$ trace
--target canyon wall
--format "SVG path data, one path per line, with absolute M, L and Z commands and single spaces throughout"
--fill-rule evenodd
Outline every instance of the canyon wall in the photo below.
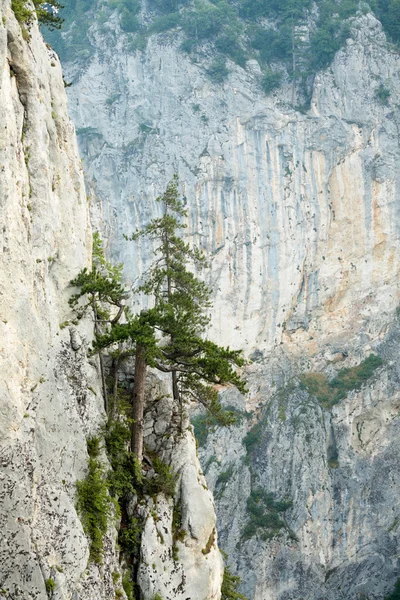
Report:
M 209 282 L 214 292 L 213 337 L 234 347 L 243 347 L 254 363 L 247 369 L 250 391 L 245 400 L 228 390 L 221 398 L 243 413 L 237 428 L 212 433 L 201 455 L 208 482 L 215 493 L 221 543 L 243 581 L 243 590 L 251 600 L 383 599 L 400 574 L 398 559 L 399 490 L 397 423 L 399 411 L 398 335 L 400 198 L 399 193 L 399 54 L 387 41 L 379 21 L 369 12 L 352 20 L 352 34 L 329 68 L 315 76 L 310 109 L 291 106 L 292 88 L 287 83 L 267 98 L 260 88 L 260 66 L 253 60 L 243 69 L 231 63 L 229 78 L 222 84 L 212 83 L 206 74 L 207 64 L 200 57 L 195 62 L 179 50 L 179 42 L 169 34 L 150 37 L 145 51 L 131 51 L 114 15 L 101 30 L 93 25 L 90 36 L 94 54 L 83 63 L 66 64 L 71 114 L 76 124 L 90 193 L 99 200 L 94 212 L 95 224 L 107 238 L 112 257 L 125 263 L 126 278 L 133 283 L 151 261 L 151 247 L 124 242 L 123 237 L 146 223 L 159 211 L 155 199 L 176 171 L 189 212 L 188 236 L 211 256 Z M 372 353 L 381 356 L 383 363 L 368 379 L 329 409 L 299 383 L 302 374 L 311 372 L 331 379 L 343 368 L 354 368 Z M 243 536 L 249 520 L 248 499 L 259 488 L 276 499 L 293 503 L 284 513 L 285 527 L 277 534 Z M 260 427 L 250 453 L 244 441 L 257 422 Z M 383 98 L 378 91 L 383 88 L 391 93 Z

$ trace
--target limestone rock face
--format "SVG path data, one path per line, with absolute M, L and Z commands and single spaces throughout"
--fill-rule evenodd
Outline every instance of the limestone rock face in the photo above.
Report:
M 231 74 L 223 86 L 210 83 L 202 63 L 194 64 L 168 36 L 151 37 L 145 52 L 128 53 L 124 33 L 117 32 L 115 47 L 107 36 L 93 30 L 94 57 L 81 68 L 66 65 L 68 76 L 75 83 L 69 90 L 70 110 L 77 127 L 88 180 L 101 200 L 103 229 L 109 237 L 113 255 L 125 263 L 128 276 L 134 278 L 151 261 L 151 248 L 126 242 L 121 237 L 146 223 L 159 209 L 153 198 L 161 192 L 174 172 L 178 172 L 189 207 L 189 235 L 212 256 L 211 285 L 215 293 L 214 326 L 217 338 L 234 346 L 264 352 L 284 340 L 314 352 L 320 337 L 334 342 L 361 332 L 379 329 L 398 303 L 398 288 L 392 284 L 399 275 L 398 188 L 399 56 L 388 46 L 380 24 L 370 13 L 354 20 L 352 37 L 337 55 L 331 68 L 316 76 L 310 110 L 303 114 L 290 107 L 291 90 L 287 87 L 271 98 L 261 93 L 259 71 L 251 63 L 246 71 L 231 64 Z M 392 93 L 386 105 L 376 96 L 380 84 Z M 110 30 L 116 29 L 115 21 L 109 21 Z
M 93 57 L 83 66 L 65 65 L 75 84 L 69 89 L 71 113 L 77 126 L 89 183 L 101 201 L 96 221 L 108 237 L 115 259 L 125 262 L 128 275 L 134 280 L 152 258 L 150 246 L 125 243 L 122 236 L 145 224 L 159 209 L 154 201 L 174 172 L 178 172 L 189 208 L 189 236 L 213 257 L 210 281 L 216 299 L 213 326 L 217 341 L 244 348 L 255 362 L 248 370 L 250 392 L 246 401 L 228 392 L 225 401 L 251 413 L 231 432 L 217 430 L 201 458 L 216 499 L 220 541 L 244 582 L 243 589 L 251 600 L 330 600 L 383 599 L 398 576 L 399 450 L 395 429 L 398 418 L 398 327 L 393 316 L 399 301 L 399 143 L 400 57 L 387 43 L 379 22 L 369 13 L 354 20 L 351 38 L 335 58 L 331 67 L 315 77 L 310 110 L 299 112 L 290 105 L 291 91 L 288 86 L 268 98 L 261 92 L 259 66 L 253 62 L 244 70 L 231 64 L 231 74 L 223 85 L 212 84 L 205 74 L 206 64 L 191 62 L 168 35 L 150 38 L 145 52 L 129 53 L 122 32 L 111 45 L 108 36 L 92 29 Z M 333 377 L 340 368 L 356 365 L 374 350 L 384 358 L 384 364 L 359 392 L 352 392 L 330 412 L 299 388 L 298 374 L 313 370 Z M 294 503 L 285 513 L 286 533 L 263 539 L 259 534 L 242 539 L 249 517 L 246 499 L 257 486 L 281 500 L 287 497 Z M 258 420 L 263 425 L 250 460 L 242 439 Z M 156 524 L 149 522 L 149 549 L 157 544 Z M 386 103 L 379 98 L 380 85 L 391 91 Z M 112 33 L 117 26 L 113 19 L 106 25 Z M 149 569 L 143 578 L 151 581 Z
M 249 375 L 250 394 L 248 404 L 228 390 L 223 396 L 226 403 L 249 412 L 232 431 L 220 429 L 209 437 L 200 452 L 208 484 L 213 491 L 217 506 L 219 541 L 243 579 L 243 590 L 250 599 L 294 600 L 300 598 L 327 600 L 367 598 L 381 600 L 391 592 L 399 575 L 398 554 L 400 545 L 398 500 L 400 489 L 398 422 L 400 397 L 398 360 L 400 331 L 398 323 L 394 322 L 382 340 L 375 342 L 371 349 L 382 357 L 384 363 L 358 391 L 353 391 L 330 411 L 323 408 L 316 398 L 300 388 L 297 376 L 307 368 L 313 372 L 318 363 L 316 359 L 301 364 L 283 352 L 259 365 Z M 246 528 L 251 521 L 248 500 L 251 490 L 261 489 L 272 495 L 275 501 L 291 500 L 293 506 L 278 516 L 287 525 L 279 531 L 269 528 L 259 528 L 256 535 L 246 537 Z M 336 369 L 351 366 L 360 362 L 359 347 L 349 346 L 349 358 L 329 368 L 331 377 Z M 255 422 L 259 428 L 256 440 L 250 438 Z
M 55 600 L 108 600 L 116 597 L 127 598 L 120 585 L 119 553 L 116 548 L 116 531 L 111 521 L 104 543 L 103 564 L 89 564 L 89 543 L 75 508 L 76 481 L 85 477 L 88 461 L 86 439 L 98 432 L 105 419 L 97 360 L 86 358 L 93 327 L 89 318 L 75 323 L 67 302 L 72 290 L 68 283 L 84 267 L 91 263 L 91 229 L 82 171 L 72 123 L 69 118 L 59 59 L 43 42 L 35 21 L 29 28 L 29 40 L 24 36 L 8 2 L 0 0 L 0 213 L 0 253 L 1 257 L 0 280 L 0 530 L 0 589 L 5 598 L 46 600 L 50 593 L 49 584 L 56 585 L 50 596 Z M 189 597 L 207 600 L 219 600 L 222 575 L 221 557 L 216 544 L 214 505 L 198 463 L 194 440 L 190 431 L 186 431 L 176 446 L 166 443 L 163 451 L 179 473 L 181 523 L 187 532 L 177 543 L 179 556 L 172 557 L 172 503 L 164 498 L 153 511 L 152 500 L 144 509 L 148 515 L 143 541 L 143 560 L 140 571 L 144 599 L 151 600 L 159 589 L 164 599 Z M 168 401 L 158 404 L 150 421 L 149 444 L 157 445 L 170 424 L 172 413 Z M 161 513 L 156 528 L 165 527 L 166 546 L 161 547 L 150 521 L 157 512 Z M 159 568 L 158 579 L 151 573 L 151 561 Z
M 158 594 L 164 600 L 186 599 L 199 600 L 220 600 L 223 571 L 222 557 L 217 545 L 216 519 L 213 498 L 208 488 L 197 457 L 196 445 L 186 417 L 181 424 L 181 416 L 172 402 L 166 385 L 151 373 L 147 379 L 148 401 L 145 418 L 145 445 L 148 452 L 155 452 L 173 471 L 177 476 L 174 498 L 160 494 L 155 498 L 148 498 L 144 505 L 139 505 L 137 510 L 143 513 L 144 523 L 138 571 L 138 582 L 144 599 L 151 600 Z

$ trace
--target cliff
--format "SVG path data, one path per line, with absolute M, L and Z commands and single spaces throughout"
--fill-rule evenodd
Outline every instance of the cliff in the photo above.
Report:
M 0 515 L 0 591 L 8 599 L 96 600 L 127 597 L 121 586 L 120 552 L 116 544 L 118 519 L 110 518 L 100 566 L 89 561 L 89 541 L 76 510 L 76 482 L 85 478 L 88 466 L 87 439 L 101 431 L 105 418 L 97 358 L 88 359 L 87 353 L 93 334 L 93 325 L 89 317 L 73 323 L 75 317 L 67 304 L 72 291 L 69 281 L 91 262 L 91 229 L 88 204 L 73 126 L 67 111 L 67 103 L 59 60 L 51 48 L 45 45 L 39 32 L 36 20 L 22 29 L 7 0 L 0 1 L 0 117 L 1 121 L 0 144 L 1 263 L 0 276 L 0 391 L 1 458 Z M 162 440 L 172 411 L 165 397 L 162 412 L 159 404 L 148 414 L 147 427 L 148 442 L 176 467 L 179 484 L 175 499 L 181 508 L 181 526 L 187 533 L 177 542 L 173 540 L 172 527 L 174 500 L 161 495 L 142 503 L 141 511 L 145 529 L 138 558 L 143 598 L 149 600 L 159 593 L 165 599 L 191 596 L 208 600 L 220 598 L 222 564 L 216 541 L 213 502 L 202 477 L 191 432 L 187 431 L 179 439 L 179 445 L 171 444 L 171 432 Z M 150 380 L 148 395 L 157 387 Z M 100 460 L 109 468 L 104 451 Z M 157 388 L 158 398 L 168 393 Z M 202 508 L 200 514 L 194 508 L 193 501 Z M 123 564 L 124 571 L 130 573 L 129 565 Z M 156 531 L 162 526 L 163 530 L 157 538 Z
M 176 36 L 151 36 L 144 50 L 130 48 L 114 17 L 101 29 L 94 25 L 90 32 L 93 53 L 84 64 L 65 64 L 73 85 L 70 90 L 70 111 L 77 126 L 88 182 L 100 201 L 96 216 L 109 240 L 114 258 L 124 262 L 133 281 L 151 260 L 151 247 L 142 247 L 138 255 L 121 237 L 146 223 L 158 211 L 154 201 L 174 172 L 178 172 L 189 211 L 189 235 L 213 257 L 209 283 L 215 292 L 214 324 L 217 340 L 245 349 L 254 362 L 248 373 L 251 394 L 245 400 L 226 393 L 226 403 L 246 413 L 233 431 L 217 431 L 202 454 L 203 465 L 216 497 L 220 539 L 244 581 L 243 590 L 254 600 L 384 598 L 398 577 L 398 444 L 395 432 L 398 415 L 398 326 L 395 311 L 399 302 L 399 59 L 398 51 L 388 43 L 379 21 L 366 10 L 351 22 L 351 36 L 328 68 L 315 75 L 310 110 L 297 111 L 291 104 L 292 88 L 286 83 L 269 98 L 261 91 L 259 63 L 249 60 L 245 69 L 232 64 L 225 84 L 213 84 L 207 76 L 207 62 L 200 57 L 196 63 L 180 51 Z M 318 387 L 336 377 L 347 377 L 340 370 L 357 368 L 371 353 L 381 356 L 383 364 L 348 388 L 337 404 L 318 398 Z M 246 528 L 257 511 L 251 501 L 264 510 L 264 527 Z M 307 386 L 302 376 L 312 373 Z

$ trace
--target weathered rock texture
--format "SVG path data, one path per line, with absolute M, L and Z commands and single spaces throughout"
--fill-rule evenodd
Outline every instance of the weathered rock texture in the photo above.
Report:
M 213 442 L 216 451 L 206 454 L 211 484 L 232 465 L 234 476 L 224 489 L 217 488 L 220 538 L 244 580 L 244 590 L 255 600 L 383 598 L 399 574 L 397 516 L 399 509 L 398 444 L 394 431 L 398 411 L 397 328 L 393 328 L 393 314 L 398 304 L 400 208 L 399 185 L 399 54 L 388 45 L 379 23 L 370 13 L 354 20 L 352 37 L 337 55 L 331 67 L 315 78 L 311 107 L 305 114 L 290 107 L 290 90 L 284 87 L 272 98 L 261 93 L 259 65 L 251 61 L 246 71 L 235 66 L 223 86 L 211 84 L 205 73 L 206 63 L 195 64 L 177 50 L 178 43 L 166 35 L 151 38 L 144 53 L 130 54 L 114 18 L 107 24 L 109 35 L 92 30 L 94 56 L 84 66 L 66 65 L 75 84 L 70 88 L 71 112 L 77 125 L 89 183 L 101 200 L 103 230 L 108 235 L 114 256 L 125 263 L 132 280 L 151 260 L 151 248 L 122 242 L 122 235 L 146 223 L 158 210 L 154 199 L 174 173 L 178 171 L 189 208 L 189 235 L 212 255 L 211 284 L 215 293 L 214 326 L 218 340 L 247 349 L 259 361 L 250 377 L 251 391 L 246 407 L 255 411 L 254 419 L 265 405 L 273 404 L 251 467 L 262 488 L 281 497 L 287 494 L 295 503 L 285 518 L 300 540 L 241 541 L 240 535 L 247 521 L 246 500 L 255 482 L 241 459 L 245 452 L 241 440 L 250 425 L 245 421 L 231 434 L 219 432 Z M 288 395 L 285 418 L 271 397 L 301 371 L 325 370 L 334 375 L 330 362 L 344 357 L 343 367 L 359 363 L 373 348 L 382 353 L 387 363 L 360 393 L 353 393 L 329 414 L 299 390 Z M 386 104 L 376 95 L 380 84 L 392 93 Z M 331 462 L 338 453 L 339 468 L 330 468 Z M 222 464 L 212 463 L 214 454 Z
M 168 37 L 151 38 L 144 53 L 129 54 L 124 45 L 124 35 L 119 33 L 111 46 L 110 38 L 93 33 L 93 42 L 98 53 L 80 70 L 66 66 L 75 76 L 73 87 L 69 88 L 71 113 L 78 129 L 88 179 L 101 199 L 105 231 L 109 230 L 114 256 L 125 262 L 129 277 L 135 277 L 151 258 L 150 249 L 123 242 L 122 235 L 147 222 L 158 209 L 154 200 L 175 171 L 179 173 L 189 209 L 189 229 L 196 241 L 212 255 L 212 284 L 216 298 L 214 323 L 220 340 L 251 349 L 267 350 L 284 339 L 314 351 L 320 338 L 348 337 L 364 328 L 375 329 L 377 311 L 383 321 L 398 303 L 398 294 L 392 284 L 399 272 L 398 133 L 399 55 L 388 47 L 379 22 L 371 14 L 354 21 L 353 37 L 336 57 L 331 68 L 315 78 L 311 110 L 304 115 L 289 107 L 290 89 L 283 89 L 278 96 L 268 98 L 260 91 L 258 66 L 251 62 L 247 71 L 234 66 L 224 86 L 211 84 L 202 65 L 192 63 Z M 375 95 L 380 83 L 391 90 L 387 106 Z
M 160 495 L 155 502 L 150 498 L 145 509 L 145 523 L 141 549 L 141 564 L 139 568 L 138 581 L 145 599 L 151 599 L 158 593 L 163 600 L 187 599 L 198 600 L 220 600 L 223 569 L 221 555 L 217 546 L 216 521 L 213 498 L 207 487 L 205 478 L 200 468 L 191 429 L 185 418 L 182 425 L 179 411 L 174 408 L 165 386 L 153 376 L 148 378 L 148 394 L 152 401 L 148 403 L 145 420 L 145 443 L 148 450 L 155 452 L 169 465 L 177 475 L 176 491 L 174 499 Z
M 257 366 L 249 376 L 251 392 L 247 405 L 237 394 L 225 393 L 225 401 L 239 409 L 253 411 L 232 430 L 219 430 L 209 437 L 201 455 L 208 482 L 216 498 L 220 543 L 243 578 L 243 589 L 251 600 L 291 600 L 306 598 L 318 600 L 361 599 L 380 600 L 391 591 L 400 574 L 399 553 L 399 498 L 400 488 L 398 423 L 400 406 L 398 357 L 400 327 L 395 323 L 384 339 L 373 344 L 372 350 L 380 354 L 384 362 L 360 391 L 351 393 L 330 411 L 323 408 L 317 400 L 299 387 L 298 373 L 318 367 L 318 356 L 312 361 L 297 362 L 283 352 Z M 260 489 L 272 494 L 275 500 L 291 500 L 294 506 L 283 514 L 289 529 L 276 532 L 270 541 L 261 538 L 272 530 L 259 528 L 256 536 L 246 539 L 243 535 L 251 517 L 246 504 L 250 491 Z M 349 346 L 349 359 L 330 365 L 328 372 L 332 376 L 337 368 L 358 364 L 362 357 L 357 348 Z M 246 451 L 246 434 L 256 422 L 261 423 L 256 443 Z M 290 529 L 296 534 L 297 540 L 288 534 Z
M 0 464 L 0 590 L 5 599 L 47 599 L 46 581 L 53 580 L 56 587 L 50 595 L 55 600 L 104 600 L 116 597 L 115 572 L 119 572 L 119 557 L 115 547 L 116 531 L 111 524 L 105 540 L 104 559 L 102 566 L 88 564 L 89 544 L 75 509 L 75 482 L 84 477 L 87 467 L 86 439 L 105 422 L 97 361 L 86 359 L 92 333 L 90 318 L 72 326 L 68 301 L 71 291 L 69 281 L 91 260 L 91 230 L 88 217 L 88 206 L 73 125 L 68 117 L 66 99 L 59 60 L 42 41 L 35 21 L 29 29 L 29 40 L 24 38 L 8 2 L 0 0 L 0 214 L 0 382 Z M 171 592 L 172 579 L 194 598 L 193 586 L 201 586 L 203 600 L 219 600 L 221 579 L 221 559 L 215 542 L 206 557 L 201 551 L 216 524 L 211 495 L 204 489 L 192 435 L 186 433 L 174 455 L 174 463 L 179 467 L 182 504 L 182 521 L 188 532 L 187 541 L 178 544 L 181 560 L 173 563 L 170 555 L 166 560 L 168 570 L 174 566 L 175 574 L 165 583 L 164 564 L 158 578 L 149 572 L 152 563 L 144 563 L 141 572 L 146 600 L 154 598 L 153 582 L 163 598 L 179 598 Z M 164 552 L 155 539 L 149 521 L 143 540 L 143 554 L 161 568 Z M 171 536 L 171 506 L 165 501 L 166 535 Z M 156 420 L 153 427 L 158 434 L 163 426 Z M 119 597 L 126 598 L 120 588 Z M 203 509 L 196 513 L 197 504 Z

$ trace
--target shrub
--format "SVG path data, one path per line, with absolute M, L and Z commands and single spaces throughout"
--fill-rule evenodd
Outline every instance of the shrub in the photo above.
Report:
M 90 540 L 90 560 L 96 563 L 102 563 L 103 539 L 107 530 L 108 518 L 110 511 L 110 498 L 108 492 L 108 485 L 105 471 L 99 459 L 100 447 L 100 441 L 98 437 L 94 437 L 89 439 L 87 443 L 89 456 L 88 472 L 85 479 L 76 483 L 77 493 L 77 510 L 80 516 L 84 531 L 88 536 Z
M 131 581 L 129 573 L 126 573 L 123 577 L 122 582 L 122 586 L 128 599 L 129 600 L 134 600 L 134 583 Z
M 375 96 L 382 104 L 387 105 L 391 94 L 390 90 L 387 88 L 382 84 L 380 84 L 378 88 L 375 91 Z
M 121 11 L 120 16 L 120 23 L 121 29 L 125 32 L 131 33 L 138 32 L 141 28 L 137 15 L 136 6 L 133 10 L 127 6 L 124 6 Z
M 400 600 L 400 578 L 399 578 L 396 583 L 394 589 L 392 593 L 387 596 L 386 595 L 384 600 Z
M 51 578 L 47 578 L 45 582 L 45 588 L 48 595 L 49 596 L 51 597 L 56 586 L 55 580 Z
M 263 91 L 267 94 L 271 93 L 275 89 L 279 88 L 282 80 L 282 73 L 277 72 L 275 71 L 269 70 L 265 72 L 262 80 L 262 84 Z
M 227 470 L 220 473 L 216 481 L 216 489 L 215 498 L 221 498 L 227 486 L 228 482 L 231 478 L 234 472 L 234 463 L 232 463 L 228 466 Z
M 221 600 L 247 600 L 245 596 L 238 592 L 238 588 L 241 582 L 240 577 L 233 575 L 230 570 L 229 565 L 225 564 L 223 579 L 221 590 Z
M 166 496 L 174 497 L 178 474 L 173 471 L 173 469 L 156 456 L 152 460 L 153 467 L 155 472 L 154 476 L 144 481 L 144 493 L 154 497 L 161 492 Z
M 211 80 L 216 83 L 222 83 L 226 79 L 229 74 L 229 71 L 227 67 L 225 58 L 221 57 L 217 57 L 211 64 L 207 71 L 207 73 Z
M 180 12 L 175 12 L 164 16 L 162 16 L 153 21 L 149 28 L 149 33 L 159 33 L 173 29 L 177 27 L 180 22 Z
M 140 544 L 141 534 L 141 528 L 137 519 L 133 517 L 129 519 L 129 523 L 125 526 L 121 526 L 118 537 L 118 541 L 122 549 L 129 555 L 136 554 Z
M 247 501 L 247 509 L 249 518 L 241 536 L 243 540 L 249 539 L 258 533 L 261 528 L 261 539 L 265 540 L 277 535 L 283 529 L 289 530 L 285 522 L 279 515 L 292 507 L 292 502 L 287 500 L 275 501 L 274 497 L 272 493 L 268 493 L 258 487 L 257 489 L 251 491 L 250 495 Z

